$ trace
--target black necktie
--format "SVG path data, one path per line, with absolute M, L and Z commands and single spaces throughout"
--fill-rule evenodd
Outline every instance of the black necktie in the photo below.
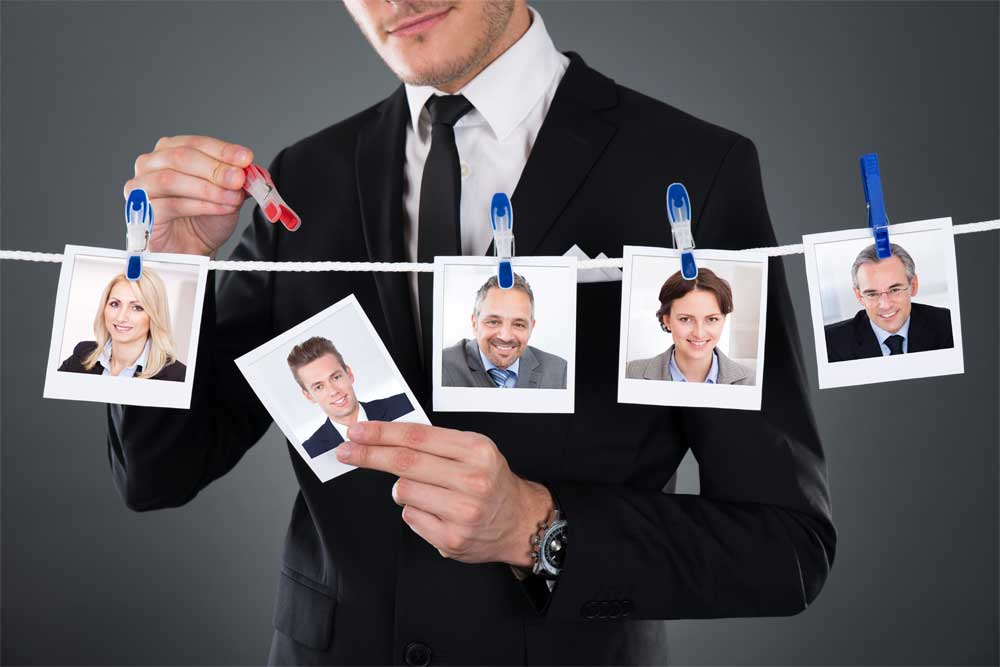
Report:
M 899 335 L 891 335 L 885 339 L 885 344 L 890 350 L 890 356 L 894 355 L 903 354 L 903 344 L 904 338 Z
M 453 125 L 474 106 L 461 95 L 433 96 L 426 103 L 432 126 L 431 145 L 423 170 L 419 207 L 418 240 L 418 262 L 432 262 L 435 256 L 461 256 L 460 224 L 461 172 Z M 418 278 L 419 307 L 423 342 L 422 346 L 424 367 L 428 375 L 432 367 L 431 357 L 433 310 L 433 273 L 419 273 Z

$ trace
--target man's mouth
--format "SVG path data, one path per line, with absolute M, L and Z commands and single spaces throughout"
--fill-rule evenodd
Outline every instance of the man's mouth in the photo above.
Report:
M 510 354 L 516 351 L 520 347 L 519 343 L 513 342 L 507 342 L 492 340 L 490 342 L 490 346 L 502 354 Z
M 438 23 L 451 11 L 451 6 L 443 10 L 408 19 L 393 28 L 385 30 L 388 34 L 395 36 L 408 36 L 420 33 L 432 27 Z
M 348 398 L 346 394 L 338 399 L 337 399 L 330 402 L 331 405 L 338 408 L 346 407 Z
M 891 320 L 899 313 L 899 309 L 896 309 L 885 314 L 881 313 L 877 313 L 878 317 L 883 320 Z

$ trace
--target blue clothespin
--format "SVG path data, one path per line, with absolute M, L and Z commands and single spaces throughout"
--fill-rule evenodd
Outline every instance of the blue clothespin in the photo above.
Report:
M 126 237 L 128 254 L 126 269 L 126 277 L 133 281 L 140 279 L 142 272 L 142 255 L 147 251 L 148 243 L 154 223 L 153 210 L 146 193 L 143 189 L 137 188 L 130 192 L 125 205 Z
M 888 232 L 888 220 L 885 208 L 877 154 L 870 153 L 860 157 L 860 166 L 865 198 L 868 211 L 868 223 L 871 229 L 875 242 L 877 257 L 882 260 L 891 256 L 890 242 Z
M 510 259 L 514 256 L 513 215 L 512 205 L 508 196 L 504 193 L 498 192 L 493 195 L 490 208 L 490 219 L 493 232 L 495 254 L 499 259 L 497 275 L 499 286 L 504 289 L 510 289 L 514 283 L 513 271 Z
M 675 248 L 681 250 L 681 274 L 687 280 L 693 280 L 697 278 L 698 272 L 693 253 L 695 246 L 691 229 L 692 219 L 690 198 L 684 184 L 675 181 L 667 188 L 666 197 L 666 206 Z

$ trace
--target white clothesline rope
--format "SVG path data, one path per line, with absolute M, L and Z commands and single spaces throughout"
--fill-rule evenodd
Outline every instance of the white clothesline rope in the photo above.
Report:
M 223 261 L 219 260 L 209 261 L 208 269 L 212 270 L 233 271 L 287 271 L 310 272 L 338 271 L 401 272 L 433 272 L 434 263 L 390 262 L 335 262 L 331 261 L 305 262 Z M 60 263 L 63 259 L 63 254 L 20 251 L 0 250 L 0 260 L 12 260 Z M 952 226 L 954 235 L 1000 230 L 1000 219 Z M 739 252 L 756 253 L 763 253 L 770 257 L 800 254 L 804 252 L 803 243 L 764 248 L 748 249 Z M 623 258 L 608 258 L 604 259 L 582 260 L 578 262 L 578 270 L 610 268 L 623 268 Z

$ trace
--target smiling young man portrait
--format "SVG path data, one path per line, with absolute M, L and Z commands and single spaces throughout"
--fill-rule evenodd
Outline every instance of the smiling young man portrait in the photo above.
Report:
M 836 546 L 822 449 L 807 396 L 800 344 L 780 258 L 770 260 L 766 358 L 762 411 L 677 409 L 616 403 L 620 282 L 577 285 L 576 349 L 580 365 L 573 415 L 431 411 L 432 275 L 394 272 L 222 272 L 206 300 L 195 392 L 189 412 L 125 408 L 112 421 L 109 450 L 116 483 L 128 507 L 140 511 L 187 504 L 209 483 L 227 473 L 269 428 L 272 419 L 233 364 L 235 359 L 353 293 L 434 425 L 370 421 L 350 425 L 336 458 L 359 468 L 323 484 L 291 445 L 290 462 L 298 482 L 277 583 L 271 664 L 660 664 L 668 653 L 662 619 L 799 614 L 817 597 L 830 571 Z M 281 150 L 268 168 L 276 186 L 304 223 L 293 235 L 270 223 L 257 211 L 232 255 L 232 260 L 431 262 L 435 256 L 486 255 L 493 239 L 483 214 L 494 192 L 508 192 L 520 218 L 516 252 L 522 256 L 562 256 L 575 245 L 594 255 L 621 256 L 624 245 L 664 239 L 664 188 L 683 180 L 695 205 L 697 247 L 740 249 L 775 245 L 753 142 L 616 83 L 572 52 L 558 52 L 539 13 L 521 0 L 424 2 L 347 0 L 346 8 L 401 84 L 386 98 Z M 215 137 L 166 136 L 138 160 L 125 190 L 143 186 L 157 208 L 151 250 L 213 255 L 236 229 L 250 149 Z M 475 324 L 478 361 L 525 375 L 532 316 L 524 290 L 506 293 L 520 314 L 501 317 L 523 328 L 493 333 L 483 316 L 497 290 L 487 289 Z M 702 467 L 701 495 L 674 494 L 674 473 L 689 447 Z M 346 411 L 347 388 L 328 405 Z
M 361 421 L 375 420 L 382 421 L 392 421 L 414 410 L 405 392 L 368 402 L 360 402 L 354 391 L 355 377 L 353 370 L 345 362 L 341 354 L 329 339 L 317 336 L 310 338 L 294 347 L 287 357 L 287 363 L 301 389 L 303 397 L 320 408 L 328 418 L 312 436 L 303 442 L 303 447 L 312 459 L 335 448 L 347 439 L 348 427 Z

